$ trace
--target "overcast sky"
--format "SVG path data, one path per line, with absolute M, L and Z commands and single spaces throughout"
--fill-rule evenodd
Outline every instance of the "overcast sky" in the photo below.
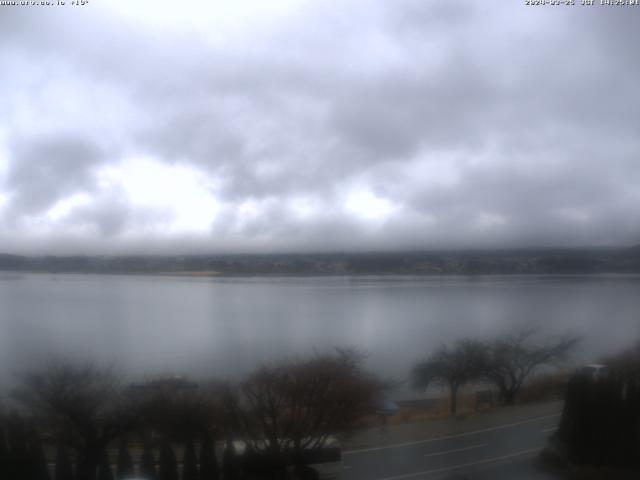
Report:
M 91 0 L 86 6 L 0 6 L 0 251 L 20 253 L 65 253 L 285 251 L 562 245 L 626 245 L 640 242 L 640 7 L 525 6 L 522 2 L 395 0 L 146 1 Z

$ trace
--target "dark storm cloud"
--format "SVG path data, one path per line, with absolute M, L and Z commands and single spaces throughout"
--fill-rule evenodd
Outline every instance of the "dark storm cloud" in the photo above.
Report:
M 248 249 L 291 248 L 381 248 L 532 244 L 634 243 L 640 238 L 640 223 L 633 209 L 640 199 L 640 143 L 637 139 L 640 63 L 633 47 L 640 8 L 526 8 L 522 5 L 490 6 L 484 2 L 433 5 L 412 0 L 395 2 L 348 2 L 306 3 L 267 28 L 246 28 L 221 39 L 183 28 L 161 30 L 94 10 L 83 17 L 60 16 L 57 27 L 42 15 L 18 13 L 1 33 L 0 61 L 12 68 L 17 94 L 0 93 L 7 158 L 1 181 L 0 219 L 38 215 L 74 193 L 85 193 L 93 199 L 89 204 L 73 206 L 61 221 L 67 227 L 84 225 L 91 233 L 86 240 L 125 238 L 138 225 L 158 241 L 178 214 L 129 201 L 127 193 L 101 184 L 103 168 L 119 168 L 128 157 L 145 156 L 169 166 L 187 166 L 209 178 L 207 189 L 220 205 L 215 216 L 202 216 L 213 248 L 241 245 Z M 55 85 L 68 83 L 74 90 L 57 103 L 46 93 Z M 43 110 L 45 127 L 26 135 L 30 117 Z M 31 235 L 16 230 L 15 237 Z

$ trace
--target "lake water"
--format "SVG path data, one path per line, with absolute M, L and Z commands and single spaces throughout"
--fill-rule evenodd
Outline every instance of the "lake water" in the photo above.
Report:
M 574 362 L 594 362 L 599 356 L 629 345 L 640 337 L 640 276 L 613 276 L 355 277 L 287 278 L 209 278 L 152 276 L 16 274 L 0 272 L 0 384 L 9 385 L 17 373 L 57 357 L 83 357 L 118 365 L 131 374 L 183 373 L 227 377 L 247 372 L 260 362 L 329 349 L 335 346 L 355 345 L 369 352 L 369 368 L 399 379 L 406 377 L 413 362 L 431 352 L 437 346 L 463 336 L 488 338 L 522 324 L 535 323 L 545 335 L 572 333 L 584 336 Z

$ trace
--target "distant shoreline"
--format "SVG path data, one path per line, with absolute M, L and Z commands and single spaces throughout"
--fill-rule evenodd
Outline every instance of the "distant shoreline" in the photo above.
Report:
M 628 248 L 487 250 L 450 251 L 290 254 L 166 255 L 90 256 L 27 256 L 0 254 L 0 271 L 58 273 L 133 274 L 150 274 L 168 276 L 212 277 L 231 276 L 353 276 L 376 275 L 463 275 L 476 276 L 480 275 L 567 274 L 630 274 L 640 273 L 640 246 Z
M 163 276 L 176 276 L 197 277 L 210 277 L 221 276 L 221 273 L 216 271 L 168 271 L 166 272 L 160 272 L 154 273 L 154 275 Z
M 312 274 L 292 274 L 280 273 L 276 274 L 256 273 L 187 272 L 112 272 L 90 271 L 37 271 L 15 270 L 0 270 L 0 275 L 34 275 L 63 276 L 67 275 L 90 276 L 116 276 L 172 278 L 231 279 L 248 279 L 252 278 L 261 279 L 276 279 L 297 278 L 301 279 L 326 278 L 350 278 L 354 279 L 379 278 L 399 279 L 458 278 L 525 278 L 529 277 L 534 278 L 569 278 L 574 277 L 587 278 L 625 278 L 640 277 L 640 272 L 606 272 L 584 273 L 462 273 L 440 273 L 418 274 L 383 273 L 351 274 L 342 273 Z

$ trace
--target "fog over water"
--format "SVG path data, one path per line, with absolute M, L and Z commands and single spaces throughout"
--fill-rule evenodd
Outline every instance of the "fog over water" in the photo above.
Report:
M 323 350 L 337 346 L 354 345 L 369 352 L 369 367 L 387 376 L 403 380 L 413 362 L 442 344 L 464 336 L 487 338 L 523 324 L 539 324 L 543 335 L 570 333 L 584 336 L 573 362 L 593 362 L 601 355 L 623 348 L 640 338 L 640 276 L 557 276 L 411 277 L 203 278 L 156 276 L 17 274 L 0 272 L 0 387 L 11 385 L 17 373 L 57 357 L 87 358 L 121 367 L 128 374 L 186 373 L 197 376 L 233 377 L 247 372 L 261 362 Z

